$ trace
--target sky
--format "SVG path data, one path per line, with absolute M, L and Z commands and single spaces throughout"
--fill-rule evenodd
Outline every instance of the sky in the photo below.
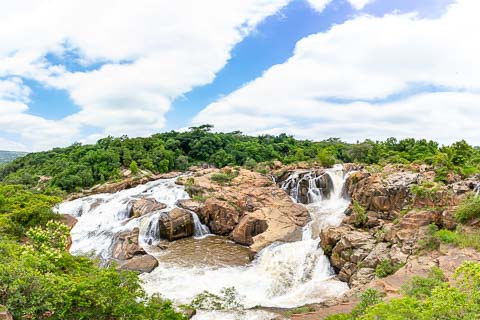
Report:
M 212 124 L 217 131 L 229 132 L 238 130 L 251 135 L 287 133 L 301 139 L 321 140 L 336 137 L 351 142 L 367 139 L 382 140 L 389 137 L 434 139 L 445 145 L 463 139 L 480 146 L 480 43 L 478 39 L 480 4 L 478 0 L 292 0 L 137 0 L 49 0 L 0 0 L 0 150 L 37 151 L 69 145 L 75 142 L 92 143 L 105 136 L 142 136 L 204 124 Z

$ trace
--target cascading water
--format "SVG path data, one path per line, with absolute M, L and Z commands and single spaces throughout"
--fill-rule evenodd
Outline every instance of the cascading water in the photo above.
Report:
M 322 301 L 330 297 L 338 296 L 348 290 L 347 284 L 336 280 L 328 259 L 319 246 L 319 230 L 327 226 L 340 224 L 349 201 L 341 197 L 344 181 L 343 167 L 339 166 L 324 171 L 323 175 L 310 174 L 302 176 L 294 174 L 287 179 L 292 197 L 298 196 L 300 182 L 308 179 L 309 194 L 307 207 L 313 220 L 304 228 L 302 241 L 286 243 L 275 243 L 259 252 L 255 260 L 246 266 L 211 266 L 205 265 L 183 266 L 179 263 L 162 262 L 162 253 L 156 255 L 160 265 L 150 273 L 141 275 L 144 288 L 150 294 L 159 293 L 179 304 L 190 303 L 195 296 L 205 291 L 219 293 L 223 288 L 234 287 L 244 299 L 243 303 L 246 308 L 257 306 L 289 308 Z M 97 195 L 64 203 L 59 206 L 58 212 L 75 215 L 79 221 L 72 231 L 73 244 L 70 252 L 77 254 L 83 254 L 93 251 L 105 258 L 109 257 L 114 235 L 118 232 L 140 227 L 140 243 L 146 246 L 158 242 L 158 218 L 174 207 L 177 200 L 188 198 L 183 186 L 177 186 L 172 179 L 152 182 L 113 194 Z M 167 205 L 166 209 L 135 219 L 125 219 L 125 213 L 131 200 L 145 197 L 151 197 Z M 268 312 L 248 311 L 238 316 L 244 319 L 272 319 Z M 220 312 L 206 313 L 201 311 L 195 319 L 229 319 L 230 315 Z M 196 214 L 192 214 L 195 225 L 195 237 L 203 237 L 209 229 L 202 225 Z M 320 179 L 328 179 L 328 190 L 322 190 L 319 186 Z
M 131 230 L 138 226 L 140 230 L 140 244 L 147 246 L 158 243 L 160 239 L 158 224 L 159 217 L 174 208 L 178 199 L 185 199 L 189 197 L 183 187 L 175 184 L 175 179 L 166 179 L 152 182 L 112 194 L 100 194 L 78 199 L 60 204 L 57 211 L 63 214 L 69 214 L 74 216 L 79 220 L 71 232 L 73 244 L 70 251 L 74 254 L 88 254 L 92 253 L 104 259 L 108 259 L 111 255 L 111 248 L 115 234 L 122 231 Z M 131 201 L 144 198 L 152 198 L 167 205 L 165 209 L 134 219 L 129 219 L 129 211 L 131 207 Z M 192 214 L 195 224 L 195 235 L 204 236 L 209 232 L 208 228 L 201 224 L 196 214 Z
M 474 188 L 473 193 L 474 191 L 474 196 L 477 197 L 480 195 L 480 183 L 478 183 Z
M 343 213 L 350 201 L 342 198 L 342 192 L 344 181 L 343 168 L 338 166 L 328 170 L 324 173 L 330 176 L 333 186 L 333 190 L 327 199 L 316 198 L 315 202 L 307 205 L 313 220 L 305 227 L 302 241 L 287 243 L 275 243 L 261 251 L 253 262 L 246 266 L 236 267 L 211 268 L 202 266 L 201 268 L 184 268 L 171 264 L 163 264 L 160 258 L 160 266 L 151 273 L 141 275 L 146 291 L 152 294 L 159 293 L 178 303 L 188 303 L 198 294 L 206 290 L 216 294 L 224 287 L 235 287 L 239 294 L 244 297 L 244 304 L 247 309 L 255 306 L 276 307 L 283 307 L 287 308 L 321 301 L 327 298 L 340 295 L 348 289 L 347 284 L 334 279 L 334 273 L 327 258 L 319 247 L 318 230 L 328 225 L 338 225 L 343 217 Z M 292 176 L 288 178 L 292 186 L 292 190 L 299 189 L 293 183 L 299 183 L 299 177 Z

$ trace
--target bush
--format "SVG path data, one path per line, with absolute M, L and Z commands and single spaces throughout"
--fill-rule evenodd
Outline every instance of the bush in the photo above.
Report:
M 133 162 L 132 160 L 129 167 L 130 167 L 131 174 L 135 175 L 138 174 L 139 171 L 137 163 L 134 159 Z
M 449 230 L 443 229 L 442 229 L 438 231 L 437 230 L 436 235 L 442 242 L 450 244 L 456 244 L 458 241 L 458 237 L 457 233 L 454 232 Z
M 469 221 L 475 218 L 480 218 L 480 197 L 471 196 L 463 201 L 462 203 L 457 209 L 455 213 L 456 218 L 458 222 L 464 223 Z
M 238 176 L 238 172 L 239 171 L 235 170 L 228 169 L 224 171 L 226 172 L 221 172 L 213 174 L 212 175 L 210 179 L 215 182 L 221 185 L 229 184 L 234 178 Z
M 191 304 L 194 309 L 207 310 L 240 310 L 244 308 L 242 303 L 243 297 L 242 298 L 234 287 L 230 287 L 228 288 L 223 288 L 219 295 L 214 294 L 207 291 L 205 291 L 195 297 Z
M 366 211 L 357 201 L 353 201 L 352 209 L 353 209 L 355 221 L 354 219 L 354 225 L 357 227 L 361 227 L 365 225 L 368 219 L 366 212 Z
M 414 276 L 406 283 L 402 287 L 402 293 L 407 296 L 419 299 L 423 299 L 432 295 L 432 291 L 435 287 L 439 286 L 444 283 L 446 279 L 441 269 L 437 267 L 432 267 L 427 277 Z
M 436 250 L 438 249 L 440 245 L 440 241 L 436 234 L 438 230 L 438 226 L 434 224 L 430 224 L 427 229 L 426 235 L 424 239 L 420 240 L 419 240 L 418 244 L 420 249 L 423 250 L 429 251 Z
M 351 317 L 355 319 L 356 318 L 363 315 L 369 307 L 370 307 L 381 302 L 383 300 L 379 291 L 375 289 L 370 288 L 366 290 L 360 295 L 360 302 L 354 308 L 351 313 Z
M 402 264 L 393 264 L 390 260 L 384 259 L 380 261 L 376 267 L 375 272 L 376 276 L 380 277 L 378 278 L 383 278 L 394 273 L 398 270 L 404 265 Z
M 253 170 L 257 167 L 257 163 L 254 159 L 250 158 L 248 158 L 245 162 L 244 164 L 245 168 L 250 169 L 248 170 Z

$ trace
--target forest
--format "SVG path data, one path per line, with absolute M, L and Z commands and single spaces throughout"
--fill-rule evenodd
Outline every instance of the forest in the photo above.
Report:
M 96 184 L 121 178 L 121 168 L 148 170 L 154 173 L 161 173 L 173 170 L 185 171 L 189 166 L 207 163 L 218 167 L 243 165 L 254 168 L 257 164 L 278 160 L 285 164 L 303 161 L 316 162 L 324 166 L 330 166 L 336 163 L 347 163 L 352 162 L 368 164 L 405 163 L 423 163 L 435 166 L 438 181 L 446 181 L 449 172 L 454 172 L 465 176 L 480 172 L 480 148 L 472 146 L 462 140 L 445 147 L 436 142 L 423 139 L 418 140 L 411 138 L 399 140 L 392 138 L 381 141 L 367 140 L 355 143 L 348 143 L 336 138 L 332 138 L 316 142 L 308 140 L 298 140 L 286 134 L 254 136 L 245 135 L 240 132 L 222 133 L 214 133 L 212 125 L 203 125 L 184 132 L 169 132 L 156 134 L 145 138 L 132 138 L 124 136 L 118 138 L 110 137 L 103 138 L 93 145 L 83 145 L 77 143 L 65 148 L 58 148 L 48 151 L 28 154 L 0 167 L 0 180 L 9 184 L 21 184 L 31 187 L 36 186 L 41 176 L 50 177 L 46 187 L 71 192 L 90 187 Z

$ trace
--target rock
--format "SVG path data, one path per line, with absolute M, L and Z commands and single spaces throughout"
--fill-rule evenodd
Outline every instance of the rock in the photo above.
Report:
M 184 209 L 192 211 L 198 214 L 200 213 L 204 205 L 202 202 L 193 200 L 191 199 L 185 199 L 181 200 L 178 200 L 176 204 L 180 207 Z
M 373 268 L 361 268 L 358 270 L 352 275 L 350 279 L 349 284 L 351 287 L 356 287 L 363 286 L 371 282 L 375 277 L 375 269 Z
M 454 210 L 450 209 L 447 209 L 442 212 L 440 220 L 443 227 L 444 228 L 451 230 L 455 230 L 456 226 L 457 228 L 457 223 L 455 218 L 455 214 Z
M 369 268 L 375 268 L 379 262 L 383 260 L 384 259 L 388 259 L 389 255 L 389 244 L 384 242 L 380 242 L 382 243 L 378 243 L 375 247 L 362 262 L 362 266 Z
M 146 214 L 156 211 L 162 210 L 166 208 L 167 206 L 166 204 L 159 202 L 154 199 L 148 198 L 144 198 L 146 199 L 141 199 L 133 201 L 131 204 L 131 208 L 129 214 L 130 217 L 137 218 Z
M 331 251 L 336 244 L 340 241 L 341 237 L 352 230 L 350 227 L 346 226 L 341 226 L 337 227 L 331 226 L 320 231 L 320 243 L 324 251 Z
M 199 215 L 201 220 L 208 223 L 207 224 L 212 233 L 219 235 L 228 235 L 232 232 L 235 227 L 239 222 L 241 214 L 240 208 L 234 206 L 230 203 L 218 199 L 212 198 L 207 199 L 202 208 Z
M 119 268 L 121 270 L 136 271 L 142 273 L 148 273 L 154 270 L 158 265 L 159 264 L 157 260 L 152 256 L 148 254 L 143 254 L 145 255 L 136 256 L 128 260 L 122 264 Z
M 72 229 L 76 224 L 78 221 L 74 216 L 67 214 L 62 214 L 60 218 L 60 221 L 64 224 L 69 227 L 69 230 L 73 230 Z M 67 241 L 66 250 L 69 251 L 73 242 L 72 241 L 71 235 L 69 233 Z
M 271 169 L 277 170 L 281 168 L 282 166 L 282 162 L 278 161 L 279 160 L 274 160 L 273 163 L 273 168 Z
M 194 224 L 193 219 L 191 213 L 186 210 L 178 208 L 175 208 L 167 214 L 162 215 L 159 220 L 160 236 L 165 239 L 172 241 L 183 238 L 193 236 L 194 230 Z
M 60 217 L 60 222 L 61 222 L 70 228 L 70 230 L 75 226 L 78 221 L 74 216 L 67 214 L 62 214 Z
M 141 254 L 145 254 L 144 249 L 140 247 L 138 242 L 139 232 L 139 228 L 135 228 L 131 231 L 125 231 L 118 234 L 115 239 L 112 251 L 112 256 L 114 259 L 123 260 L 130 259 L 137 255 Z
M 245 215 L 240 221 L 235 228 L 232 233 L 232 239 L 236 242 L 240 244 L 249 246 L 253 244 L 253 237 L 254 237 L 266 231 L 268 227 L 268 225 L 266 221 L 257 218 L 251 215 Z
M 6 310 L 4 306 L 0 305 L 0 320 L 13 320 L 13 318 L 12 314 L 7 311 Z

